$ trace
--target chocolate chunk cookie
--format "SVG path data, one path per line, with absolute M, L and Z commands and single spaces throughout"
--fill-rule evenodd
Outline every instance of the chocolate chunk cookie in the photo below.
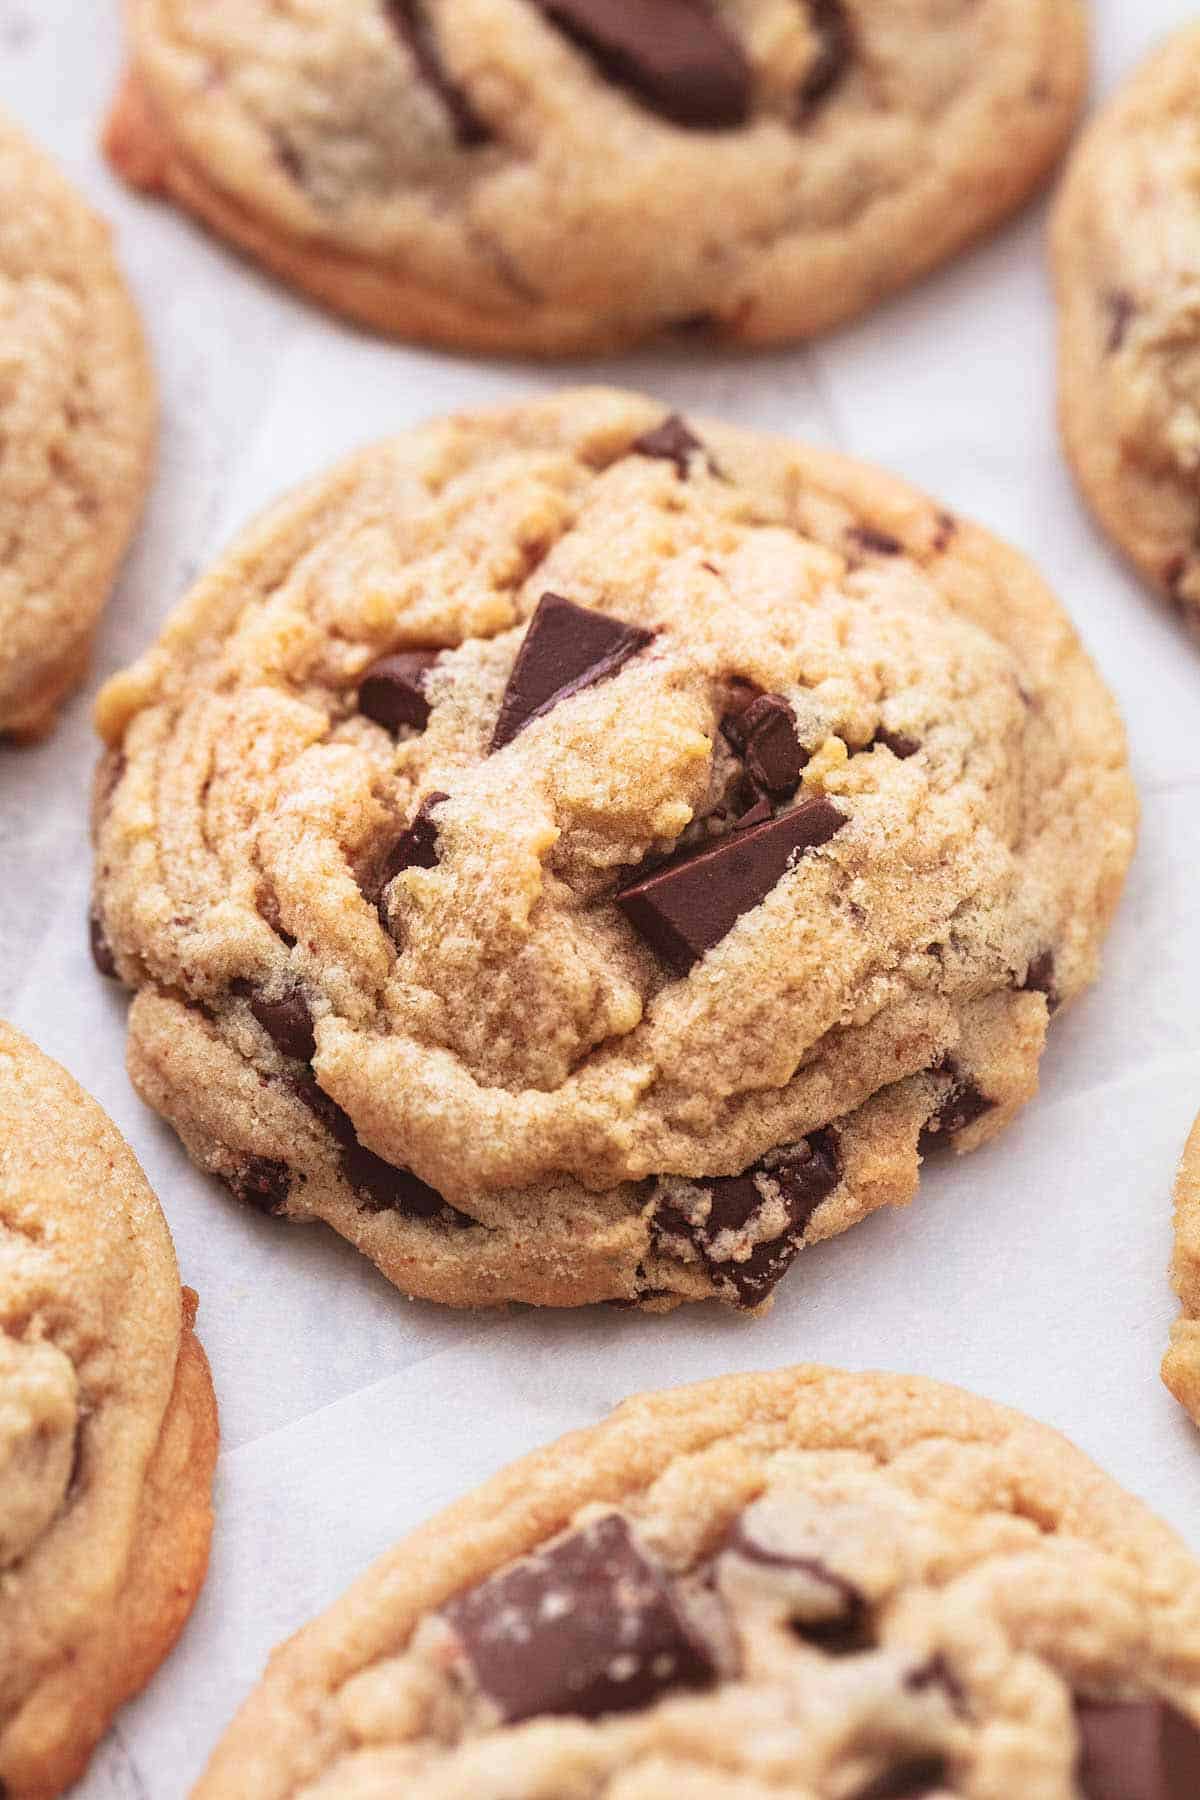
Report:
M 106 131 L 110 158 L 131 183 L 173 198 L 284 278 L 352 317 L 400 336 L 453 346 L 550 354 L 619 347 L 654 334 L 701 330 L 718 340 L 756 344 L 809 336 L 853 315 L 939 263 L 1016 208 L 1054 163 L 1077 113 L 1086 75 L 1085 20 L 1080 0 L 619 0 L 316 0 L 282 9 L 271 0 L 132 0 L 127 7 L 130 67 Z
M 1169 1389 L 1200 1425 L 1200 1123 L 1198 1119 L 1184 1153 L 1176 1186 L 1174 1285 L 1182 1303 L 1182 1314 L 1172 1331 L 1171 1344 L 1163 1364 L 1163 1377 Z
M 93 632 L 140 509 L 148 479 L 154 415 L 153 381 L 136 313 L 112 254 L 108 231 L 49 161 L 0 113 L 0 341 L 3 357 L 0 403 L 0 737 L 34 737 L 49 728 L 64 697 L 81 681 Z
M 1195 177 L 1200 131 L 1195 95 L 1200 73 L 1200 29 L 1192 27 L 1173 37 L 1127 81 L 1094 120 L 1074 153 L 1055 212 L 1054 261 L 1059 307 L 1060 418 L 1067 452 L 1085 497 L 1105 530 L 1152 585 L 1169 598 L 1192 627 L 1200 629 L 1200 220 Z
M 217 1444 L 216 1413 L 208 1367 L 192 1329 L 196 1296 L 181 1289 L 171 1239 L 157 1202 L 127 1145 L 101 1110 L 66 1073 L 13 1028 L 0 1023 L 0 1792 L 9 1800 L 49 1800 L 77 1780 L 118 1707 L 141 1688 L 171 1648 L 185 1621 L 205 1573 L 212 1519 L 210 1496 Z
M 174 1124 L 194 1158 L 262 1212 L 331 1223 L 406 1291 L 453 1303 L 764 1302 L 801 1247 L 914 1194 L 921 1155 L 991 1139 L 1032 1093 L 1049 1015 L 1089 982 L 1132 847 L 1135 810 L 1119 718 L 1061 611 L 1022 558 L 894 480 L 840 459 L 699 421 L 665 427 L 661 405 L 634 396 L 594 390 L 430 425 L 367 451 L 274 509 L 202 581 L 146 657 L 103 690 L 93 940 L 101 966 L 134 988 L 128 1063 L 140 1093 Z
M 1200 1790 L 1200 1568 L 1177 1538 L 1054 1432 L 998 1405 L 923 1379 L 799 1369 L 725 1379 L 629 1401 L 600 1427 L 570 1436 L 508 1469 L 385 1555 L 338 1603 L 280 1650 L 217 1750 L 195 1800 L 281 1800 L 298 1793 L 375 1800 L 521 1795 L 522 1800 L 769 1800 L 844 1800 L 1192 1800 Z

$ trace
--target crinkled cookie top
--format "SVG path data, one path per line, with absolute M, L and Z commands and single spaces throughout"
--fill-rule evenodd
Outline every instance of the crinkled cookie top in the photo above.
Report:
M 470 1793 L 519 1800 L 739 1800 L 1016 1800 L 1185 1800 L 1200 1780 L 1200 1570 L 1177 1540 L 1057 1435 L 1002 1408 L 927 1381 L 804 1370 L 737 1377 L 631 1401 L 599 1429 L 567 1438 L 512 1468 L 390 1552 L 335 1606 L 278 1653 L 200 1782 L 196 1800 L 237 1792 L 245 1800 L 457 1800 Z
M 895 482 L 824 455 L 665 414 L 654 402 L 597 391 L 430 426 L 368 451 L 265 517 L 202 582 L 143 661 L 106 687 L 98 714 L 111 749 L 98 796 L 97 927 L 101 962 L 136 988 L 130 1053 L 133 1078 L 203 1162 L 268 1209 L 330 1219 L 409 1289 L 456 1300 L 723 1297 L 753 1306 L 768 1294 L 805 1232 L 822 1237 L 914 1189 L 921 1131 L 972 1146 L 998 1129 L 1031 1091 L 1049 1011 L 1088 982 L 1132 845 L 1133 801 L 1116 712 L 1055 603 L 1021 559 Z

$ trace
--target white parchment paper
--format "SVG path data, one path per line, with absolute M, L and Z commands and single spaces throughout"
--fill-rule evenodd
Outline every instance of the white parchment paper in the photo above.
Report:
M 96 130 L 121 62 L 116 0 L 0 0 L 0 96 L 112 218 L 155 345 L 164 405 L 159 472 L 143 531 L 102 630 L 94 678 L 45 747 L 0 753 L 0 1009 L 70 1068 L 124 1129 L 161 1197 L 199 1313 L 223 1414 L 217 1526 L 209 1582 L 178 1651 L 116 1725 L 79 1792 L 89 1800 L 178 1800 L 275 1643 L 335 1597 L 374 1554 L 499 1465 L 642 1388 L 802 1359 L 930 1373 L 1015 1404 L 1065 1430 L 1200 1546 L 1200 1440 L 1158 1382 L 1157 1366 L 1174 1306 L 1167 1282 L 1172 1172 L 1200 1097 L 1200 654 L 1107 552 L 1079 507 L 1057 449 L 1052 416 L 1052 323 L 1044 266 L 1044 209 L 1036 208 L 979 252 L 820 348 L 759 355 L 645 355 L 563 371 L 440 356 L 383 344 L 337 323 L 272 285 L 166 208 L 132 198 L 108 174 L 95 149 Z M 462 1316 L 403 1299 L 331 1233 L 290 1229 L 247 1213 L 191 1168 L 172 1136 L 135 1098 L 123 1069 L 123 999 L 92 972 L 83 929 L 88 877 L 84 814 L 94 754 L 88 708 L 98 680 L 141 649 L 197 571 L 255 508 L 360 443 L 445 408 L 503 399 L 575 378 L 643 386 L 676 406 L 807 437 L 890 466 L 1031 552 L 1062 594 L 1125 708 L 1145 811 L 1142 843 L 1099 987 L 1053 1029 L 1040 1097 L 998 1144 L 958 1165 L 930 1170 L 914 1209 L 874 1220 L 799 1260 L 764 1324 L 697 1307 L 658 1321 L 602 1309 L 571 1315 Z M 1189 0 L 1096 0 L 1097 90 L 1106 91 L 1155 37 L 1195 14 Z

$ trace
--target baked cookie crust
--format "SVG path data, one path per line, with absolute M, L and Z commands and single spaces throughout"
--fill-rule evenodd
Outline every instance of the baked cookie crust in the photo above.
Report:
M 1179 1170 L 1175 1198 L 1175 1251 L 1173 1267 L 1173 1282 L 1182 1304 L 1182 1314 L 1172 1331 L 1170 1347 L 1163 1363 L 1163 1379 L 1173 1394 L 1200 1425 L 1200 1119 L 1188 1140 Z

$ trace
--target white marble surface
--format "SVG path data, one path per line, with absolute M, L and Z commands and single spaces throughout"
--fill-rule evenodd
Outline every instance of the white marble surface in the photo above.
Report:
M 756 356 L 642 356 L 579 368 L 578 376 L 642 385 L 680 407 L 794 432 L 891 465 L 1032 553 L 1061 591 L 1124 706 L 1146 813 L 1141 847 L 1100 986 L 1054 1030 L 1040 1097 L 999 1144 L 957 1167 L 933 1170 L 913 1211 L 876 1219 L 800 1261 L 766 1323 L 748 1323 L 704 1307 L 656 1321 L 603 1310 L 568 1316 L 464 1317 L 401 1299 L 352 1252 L 325 1232 L 290 1232 L 239 1209 L 190 1168 L 172 1137 L 136 1100 L 123 1073 L 122 999 L 93 975 L 81 931 L 88 877 L 83 815 L 93 756 L 88 704 L 98 680 L 141 648 L 193 574 L 257 506 L 351 447 L 442 408 L 551 387 L 564 372 L 446 357 L 378 344 L 288 297 L 172 213 L 123 193 L 95 152 L 96 128 L 120 61 L 115 0 L 0 0 L 0 96 L 112 217 L 153 338 L 164 400 L 160 471 L 142 534 L 101 632 L 95 677 L 47 746 L 0 754 L 0 1008 L 70 1067 L 124 1128 L 162 1198 L 187 1279 L 201 1291 L 201 1326 L 222 1403 L 224 1438 L 211 1578 L 179 1650 L 109 1736 L 80 1792 L 89 1800 L 179 1800 L 274 1642 L 335 1596 L 375 1552 L 499 1464 L 643 1387 L 805 1358 L 927 1372 L 1017 1404 L 1065 1429 L 1200 1546 L 1200 1442 L 1159 1384 L 1156 1368 L 1174 1306 L 1165 1278 L 1172 1169 L 1200 1097 L 1196 857 L 1200 836 L 1200 656 L 1106 552 L 1077 503 L 1055 445 L 1042 207 L 951 270 L 817 349 Z M 1098 89 L 1105 91 L 1157 35 L 1194 14 L 1188 0 L 1097 0 Z

